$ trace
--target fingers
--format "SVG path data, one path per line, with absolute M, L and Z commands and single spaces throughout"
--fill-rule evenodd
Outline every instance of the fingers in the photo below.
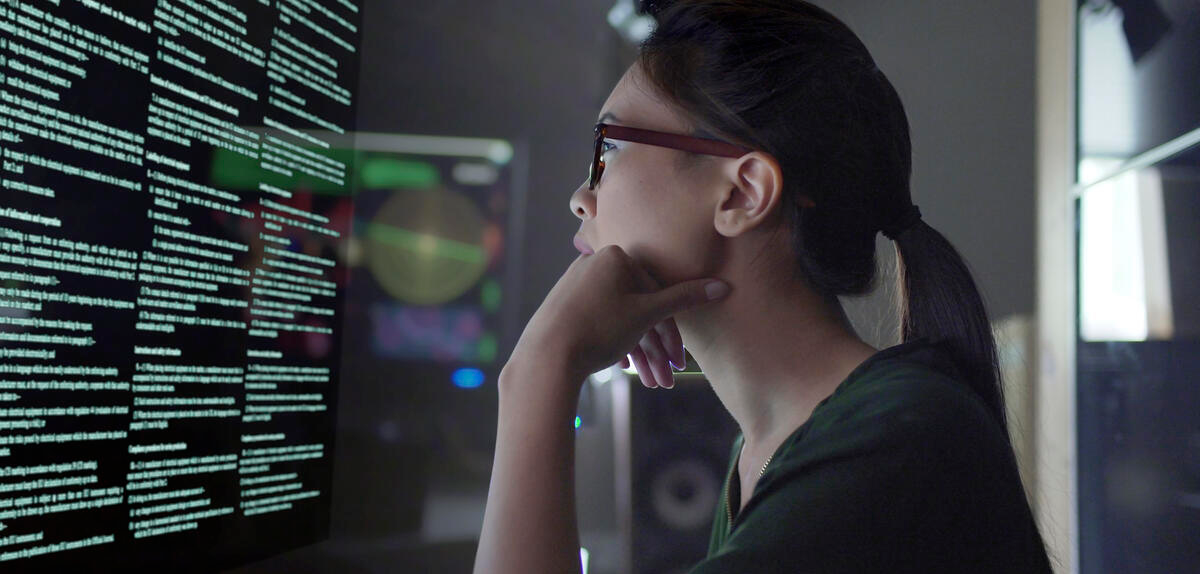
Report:
M 669 357 L 664 349 L 657 331 L 651 330 L 646 333 L 641 340 L 636 350 L 640 352 L 647 368 L 643 369 L 640 365 L 638 370 L 644 384 L 651 388 L 656 387 L 671 388 L 675 385 L 669 362 Z
M 619 366 L 622 369 L 626 369 L 630 367 L 630 360 L 629 355 L 625 355 L 620 361 Z
M 680 333 L 676 324 L 672 317 L 658 323 L 654 326 L 654 330 L 658 333 L 663 348 L 667 353 L 668 358 L 681 370 L 686 364 L 686 357 Z
M 654 278 L 644 267 L 634 260 L 630 259 L 629 266 L 639 287 L 644 292 L 648 292 L 652 293 L 658 291 L 661 287 L 659 281 Z
M 655 381 L 644 352 L 639 345 L 633 349 L 629 356 L 631 357 L 634 366 L 638 373 L 642 384 L 648 388 L 655 388 L 659 386 Z

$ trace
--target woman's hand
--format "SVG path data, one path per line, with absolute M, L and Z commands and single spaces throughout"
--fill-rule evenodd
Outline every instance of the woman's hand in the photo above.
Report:
M 651 365 L 665 366 L 666 351 L 676 349 L 682 356 L 682 343 L 671 317 L 678 312 L 708 303 L 725 295 L 728 290 L 727 284 L 717 279 L 700 279 L 687 281 L 661 288 L 639 263 L 618 246 L 609 245 L 590 255 L 580 255 L 567 269 L 526 326 L 513 352 L 515 358 L 544 356 L 550 352 L 564 359 L 566 368 L 581 383 L 587 375 L 614 364 L 630 353 L 643 376 L 653 372 Z M 670 379 L 669 370 L 656 377 L 656 386 Z
M 629 368 L 631 361 L 638 374 L 642 384 L 649 388 L 673 388 L 674 382 L 671 367 L 681 370 L 686 366 L 686 355 L 678 328 L 672 317 L 659 322 L 642 336 L 637 345 L 620 363 L 621 368 Z
M 719 299 L 729 289 L 722 281 L 699 279 L 660 288 L 642 266 L 619 247 L 608 246 L 591 255 L 581 255 L 565 271 L 526 326 L 500 376 L 496 452 L 474 572 L 578 572 L 580 564 L 573 477 L 575 436 L 572 427 L 580 386 L 587 375 L 611 365 L 646 338 L 678 312 Z M 667 346 L 674 349 L 675 341 L 668 336 Z

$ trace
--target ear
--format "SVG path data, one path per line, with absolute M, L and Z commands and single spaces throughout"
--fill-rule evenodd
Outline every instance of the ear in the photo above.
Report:
M 783 181 L 781 169 L 776 159 L 769 154 L 757 150 L 728 163 L 724 171 L 723 190 L 714 215 L 714 223 L 718 232 L 725 236 L 732 237 L 746 232 L 779 215 L 778 206 L 781 198 Z

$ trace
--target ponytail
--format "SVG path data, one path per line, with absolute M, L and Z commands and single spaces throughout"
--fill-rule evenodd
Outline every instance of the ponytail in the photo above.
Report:
M 995 343 L 983 302 L 961 256 L 942 235 L 921 221 L 910 197 L 911 143 L 907 119 L 900 97 L 858 37 L 836 17 L 815 5 L 795 0 L 652 2 L 656 28 L 642 44 L 638 61 L 656 91 L 679 108 L 699 132 L 769 153 L 779 161 L 784 184 L 780 206 L 791 234 L 796 264 L 791 272 L 823 297 L 865 295 L 876 287 L 876 234 L 882 230 L 896 241 L 902 342 L 925 336 L 944 340 L 962 379 L 980 396 L 1008 434 Z M 817 207 L 808 207 L 800 197 L 813 199 Z
M 900 310 L 900 341 L 906 342 L 923 337 L 942 341 L 967 385 L 979 395 L 1001 425 L 1006 438 L 1011 444 L 995 341 L 987 311 L 967 265 L 959 253 L 943 235 L 922 221 L 918 221 L 894 236 L 898 277 L 897 304 Z

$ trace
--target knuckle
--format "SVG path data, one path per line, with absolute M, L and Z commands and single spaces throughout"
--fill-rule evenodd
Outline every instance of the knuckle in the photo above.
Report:
M 609 258 L 615 258 L 620 260 L 624 260 L 628 258 L 628 254 L 619 246 L 615 244 L 610 244 L 602 247 L 596 254 L 599 255 L 603 255 Z
M 655 329 L 662 338 L 668 341 L 675 341 L 678 337 L 677 332 L 668 325 L 664 323 L 660 323 L 655 326 Z

